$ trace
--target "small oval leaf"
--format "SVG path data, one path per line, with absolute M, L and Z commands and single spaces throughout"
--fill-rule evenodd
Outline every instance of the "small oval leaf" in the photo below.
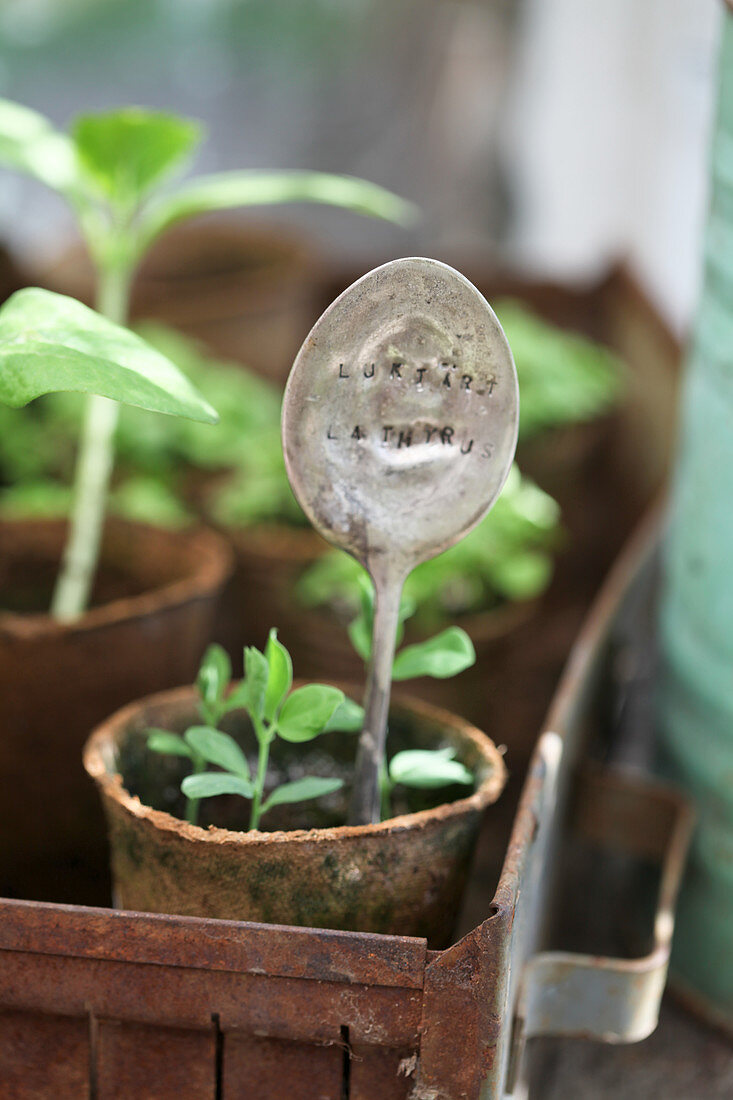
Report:
M 187 798 L 196 799 L 219 796 L 225 794 L 235 794 L 250 800 L 255 792 L 251 783 L 238 776 L 222 773 L 204 773 L 186 777 L 181 784 L 181 790 Z
M 159 753 L 190 758 L 192 757 L 191 750 L 182 737 L 169 731 L 158 729 L 149 729 L 147 747 L 151 750 Z
M 216 765 L 233 774 L 250 781 L 250 771 L 247 759 L 240 747 L 230 735 L 211 727 L 203 726 L 195 726 L 185 731 L 184 738 L 187 744 L 200 756 L 209 763 Z
M 293 803 L 313 799 L 333 792 L 343 787 L 343 780 L 338 778 L 304 777 L 305 778 L 284 784 L 274 790 L 263 805 L 262 810 L 263 814 L 274 806 L 289 803 Z
M 407 750 L 396 754 L 389 763 L 389 774 L 392 782 L 423 789 L 431 789 L 455 783 L 469 785 L 474 783 L 473 774 L 461 763 L 453 759 L 454 750 L 449 748 L 441 750 Z
M 327 724 L 344 698 L 343 692 L 331 686 L 316 684 L 310 684 L 296 690 L 289 695 L 282 706 L 277 725 L 278 734 L 285 740 L 291 742 L 304 742 L 312 739 L 324 731 Z
M 277 638 L 277 632 L 274 627 L 270 632 L 265 652 L 268 663 L 268 677 L 264 705 L 264 716 L 267 721 L 272 721 L 280 705 L 292 686 L 293 675 L 292 660 L 287 650 Z
M 474 664 L 476 658 L 474 646 L 466 632 L 457 627 L 450 627 L 427 641 L 408 646 L 398 653 L 394 662 L 392 678 L 399 681 L 424 676 L 443 678 L 454 676 Z

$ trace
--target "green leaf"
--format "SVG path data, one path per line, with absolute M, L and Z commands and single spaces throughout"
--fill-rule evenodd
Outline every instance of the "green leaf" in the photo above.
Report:
M 468 785 L 474 782 L 472 773 L 461 763 L 453 759 L 456 751 L 451 748 L 439 750 L 409 750 L 397 753 L 390 762 L 389 773 L 392 782 L 423 789 L 431 789 L 454 783 Z
M 56 130 L 52 123 L 43 115 L 13 102 L 0 99 L 0 163 L 32 176 L 56 191 L 67 193 L 75 190 L 78 184 L 77 162 L 73 143 L 66 135 Z
M 228 696 L 224 702 L 224 706 L 225 712 L 243 708 L 248 710 L 249 704 L 249 690 L 246 679 L 240 681 Z
M 94 187 L 117 207 L 134 208 L 146 194 L 188 156 L 200 139 L 201 128 L 198 124 L 173 115 L 135 107 L 126 107 L 112 112 L 81 116 L 75 120 L 72 133 L 81 169 Z
M 416 220 L 416 207 L 382 187 L 360 179 L 318 172 L 298 171 L 275 172 L 248 170 L 227 172 L 199 177 L 181 186 L 174 194 L 157 199 L 150 204 L 140 223 L 140 231 L 145 247 L 166 228 L 179 221 L 204 212 L 258 205 L 269 205 L 302 201 L 327 204 L 348 209 L 358 213 L 408 225 Z
M 235 794 L 251 800 L 254 795 L 254 789 L 252 783 L 238 776 L 222 773 L 207 772 L 201 774 L 188 776 L 182 781 L 181 788 L 182 792 L 187 798 L 194 799 L 213 797 L 224 794 Z
M 371 656 L 374 614 L 374 588 L 371 580 L 362 569 L 358 575 L 358 583 L 360 598 L 360 612 L 348 627 L 348 634 L 354 649 L 364 662 L 368 663 Z M 404 634 L 404 622 L 415 612 L 415 602 L 403 592 L 401 596 L 398 617 L 398 624 L 395 641 L 398 646 Z
M 343 692 L 331 686 L 316 684 L 310 684 L 293 691 L 285 701 L 281 709 L 277 725 L 278 733 L 284 740 L 297 743 L 311 740 L 322 733 L 344 698 Z
M 254 647 L 246 647 L 244 651 L 244 660 L 247 702 L 245 704 L 251 715 L 259 721 L 264 717 L 265 700 L 269 676 L 269 665 L 266 657 Z
M 365 618 L 363 612 L 360 612 L 355 619 L 353 619 L 348 628 L 348 635 L 354 649 L 360 658 L 366 663 L 369 661 L 371 655 L 372 639 L 372 630 L 370 625 Z
M 147 746 L 150 750 L 164 754 L 192 758 L 191 750 L 182 737 L 168 731 L 156 728 L 148 730 L 148 737 Z
M 336 731 L 345 733 L 352 732 L 358 732 L 362 729 L 364 721 L 364 708 L 346 696 L 345 696 L 334 712 L 324 728 L 324 732 Z
M 263 804 L 261 811 L 262 815 L 274 806 L 289 803 L 293 803 L 317 798 L 340 789 L 343 785 L 343 780 L 336 778 L 306 777 L 299 780 L 284 784 L 274 790 Z
M 240 747 L 230 735 L 208 726 L 196 726 L 188 728 L 183 736 L 190 748 L 209 763 L 216 765 L 233 774 L 248 781 L 250 780 L 250 771 L 247 759 Z
M 467 633 L 458 627 L 450 627 L 427 641 L 408 646 L 398 653 L 394 661 L 392 679 L 398 681 L 424 676 L 430 676 L 436 678 L 446 678 L 457 674 L 474 664 L 476 657 L 474 647 Z
M 226 651 L 216 643 L 209 645 L 203 656 L 197 677 L 197 687 L 204 702 L 209 706 L 214 706 L 221 704 L 225 690 L 231 678 L 231 665 Z
M 269 667 L 267 685 L 264 704 L 264 716 L 267 721 L 272 721 L 282 701 L 290 690 L 293 678 L 292 661 L 287 649 L 277 640 L 277 632 L 274 627 L 270 632 L 266 646 L 265 654 Z
M 501 562 L 496 562 L 493 572 L 493 578 L 497 588 L 506 598 L 517 601 L 531 599 L 540 594 L 548 585 L 553 569 L 553 562 L 547 555 L 536 551 L 529 550 L 524 553 L 520 552 Z
M 96 394 L 146 409 L 212 423 L 218 420 L 216 412 L 196 391 L 175 365 L 131 332 L 98 314 L 73 298 L 36 288 L 29 288 L 14 293 L 0 309 L 0 401 L 14 407 L 21 407 L 40 395 L 53 391 L 76 391 Z

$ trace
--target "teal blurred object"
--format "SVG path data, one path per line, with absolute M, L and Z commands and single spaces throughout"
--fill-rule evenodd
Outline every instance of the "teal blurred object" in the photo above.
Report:
M 699 823 L 678 911 L 672 965 L 673 976 L 708 1016 L 733 1029 L 733 7 L 726 3 L 721 51 L 718 111 L 713 145 L 711 207 L 707 227 L 703 294 L 692 343 L 681 410 L 681 439 L 665 554 L 665 577 L 661 613 L 661 673 L 659 707 L 662 770 L 687 788 L 696 800 Z

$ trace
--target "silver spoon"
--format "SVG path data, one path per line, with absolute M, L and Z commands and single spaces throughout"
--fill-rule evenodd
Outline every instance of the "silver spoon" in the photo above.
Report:
M 512 354 L 495 314 L 475 287 L 453 268 L 429 258 L 409 258 L 392 261 L 366 274 L 338 297 L 313 327 L 294 361 L 283 399 L 282 432 L 285 461 L 292 489 L 313 526 L 328 540 L 352 554 L 370 573 L 375 589 L 373 644 L 365 697 L 365 720 L 357 754 L 350 824 L 379 821 L 379 773 L 384 755 L 392 669 L 402 586 L 411 569 L 457 542 L 484 517 L 498 496 L 510 469 L 516 445 L 519 407 L 517 379 Z

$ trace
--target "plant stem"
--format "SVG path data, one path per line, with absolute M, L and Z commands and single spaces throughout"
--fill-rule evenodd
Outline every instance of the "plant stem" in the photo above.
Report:
M 60 622 L 77 619 L 87 607 L 97 567 L 109 484 L 114 458 L 113 440 L 119 413 L 119 403 L 92 394 L 87 400 L 85 417 L 77 460 L 74 487 L 74 502 L 70 519 L 69 532 L 51 606 L 51 615 Z M 126 324 L 133 266 L 116 261 L 100 268 L 97 306 L 100 313 L 119 324 Z
M 271 730 L 265 730 L 260 723 L 254 723 L 259 746 L 257 776 L 256 776 L 254 796 L 252 802 L 249 826 L 249 830 L 258 830 L 261 813 L 262 795 L 263 795 L 269 756 L 270 746 L 273 739 L 273 734 Z
M 388 820 L 391 815 L 391 796 L 394 785 L 389 777 L 386 765 L 384 761 L 380 771 L 380 779 L 379 783 L 380 789 L 380 821 Z
M 194 825 L 198 825 L 199 810 L 201 798 L 189 798 L 186 801 L 186 818 L 187 822 Z M 191 774 L 196 775 L 201 774 L 205 769 L 206 763 L 203 757 L 197 754 L 193 754 L 192 759 L 193 766 Z

